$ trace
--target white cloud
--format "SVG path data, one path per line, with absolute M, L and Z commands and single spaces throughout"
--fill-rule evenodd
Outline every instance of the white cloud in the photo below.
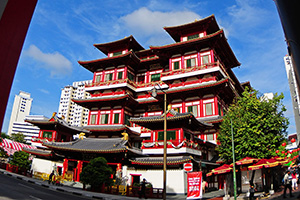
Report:
M 65 57 L 58 52 L 50 53 L 46 53 L 42 52 L 39 48 L 34 45 L 30 45 L 29 49 L 24 52 L 25 55 L 30 57 L 39 62 L 38 67 L 43 68 L 50 71 L 51 75 L 52 76 L 56 76 L 69 75 L 72 71 L 72 65 L 70 61 Z
M 39 89 L 40 92 L 41 90 L 41 92 L 46 94 L 50 94 L 51 93 L 47 90 L 43 89 Z
M 127 15 L 120 18 L 120 23 L 132 33 L 132 35 L 139 36 L 148 37 L 148 42 L 153 40 L 149 37 L 153 37 L 157 38 L 157 34 L 162 34 L 167 35 L 162 28 L 166 26 L 171 26 L 188 23 L 201 18 L 199 15 L 193 12 L 189 11 L 164 12 L 158 11 L 152 11 L 145 7 L 142 7 Z

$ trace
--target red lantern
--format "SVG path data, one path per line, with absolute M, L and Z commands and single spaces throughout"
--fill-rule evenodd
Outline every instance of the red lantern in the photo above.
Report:
M 283 154 L 285 154 L 285 151 L 280 152 Z
M 291 141 L 293 143 L 296 141 L 295 138 L 292 138 Z
M 276 150 L 276 154 L 280 153 L 279 152 L 279 150 Z
M 284 154 L 287 155 L 287 153 Z
M 285 141 L 283 144 L 282 142 L 282 146 L 285 147 L 286 145 Z

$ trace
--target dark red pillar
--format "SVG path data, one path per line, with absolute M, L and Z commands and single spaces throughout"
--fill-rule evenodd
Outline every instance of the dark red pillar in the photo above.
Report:
M 0 128 L 1 130 L 8 99 L 12 83 L 22 47 L 34 10 L 36 6 L 37 0 L 1 0 L 0 3 L 0 68 L 0 101 L 1 99 L 0 108 Z

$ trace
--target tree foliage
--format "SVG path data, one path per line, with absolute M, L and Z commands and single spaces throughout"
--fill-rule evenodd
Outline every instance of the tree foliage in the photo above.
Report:
M 105 158 L 101 157 L 97 157 L 97 158 L 92 159 L 89 164 L 85 167 L 83 169 L 81 174 L 80 175 L 80 179 L 82 183 L 86 184 L 90 184 L 92 188 L 96 188 L 102 186 L 104 183 L 107 187 L 108 186 L 112 184 L 112 179 L 110 178 L 112 173 L 112 169 L 107 165 L 107 161 Z
M 17 142 L 24 143 L 26 142 L 23 134 L 21 133 L 17 133 L 15 134 L 11 134 L 11 139 Z
M 31 161 L 29 159 L 29 154 L 23 151 L 18 151 L 14 153 L 13 156 L 12 161 L 11 159 L 10 164 L 17 166 L 21 168 L 29 169 L 30 167 Z
M 254 90 L 250 91 L 246 89 L 241 97 L 238 97 L 229 108 L 220 127 L 220 133 L 217 139 L 220 141 L 220 145 L 218 149 L 220 156 L 227 163 L 232 162 L 232 140 L 231 127 L 234 136 L 235 158 L 239 160 L 246 157 L 263 158 L 268 158 L 276 156 L 275 150 L 285 150 L 281 145 L 285 140 L 287 133 L 286 131 L 289 123 L 287 118 L 283 116 L 286 109 L 282 102 L 284 97 L 283 94 L 277 95 L 276 93 L 272 99 L 264 99 L 258 96 L 258 92 Z

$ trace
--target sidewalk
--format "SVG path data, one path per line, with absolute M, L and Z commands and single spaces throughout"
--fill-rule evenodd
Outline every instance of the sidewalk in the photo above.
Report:
M 67 192 L 76 195 L 88 197 L 97 199 L 110 200 L 118 200 L 125 199 L 137 200 L 137 197 L 131 197 L 101 193 L 93 192 L 82 190 L 82 184 L 74 182 L 65 182 L 63 186 L 57 186 L 50 184 L 46 181 L 44 181 L 9 172 L 3 169 L 0 169 L 0 173 L 16 178 L 22 180 L 48 188 L 52 190 L 56 190 L 62 192 Z M 224 192 L 223 190 L 218 190 L 216 191 L 208 192 L 203 195 L 203 200 L 223 200 Z M 255 197 L 259 197 L 259 199 L 271 199 L 278 200 L 283 199 L 283 190 L 272 195 L 267 197 L 263 197 L 262 193 L 255 193 Z M 297 190 L 292 192 L 294 197 L 287 196 L 286 200 L 295 200 L 300 199 L 300 185 Z M 186 200 L 186 195 L 167 195 L 167 199 L 174 200 Z M 241 193 L 236 199 L 248 199 L 245 193 Z M 234 199 L 232 196 L 230 200 Z M 158 199 L 152 199 L 155 200 L 160 200 Z M 286 193 L 289 194 L 289 191 Z

